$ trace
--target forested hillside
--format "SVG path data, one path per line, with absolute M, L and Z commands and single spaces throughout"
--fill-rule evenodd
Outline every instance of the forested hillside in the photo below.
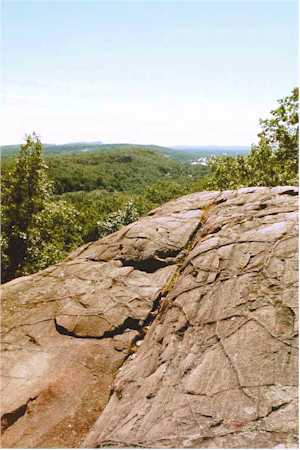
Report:
M 207 173 L 207 168 L 200 165 L 196 167 L 189 164 L 180 163 L 171 158 L 164 156 L 161 152 L 141 146 L 120 145 L 122 146 L 113 146 L 109 149 L 85 153 L 79 153 L 52 155 L 45 155 L 50 177 L 54 182 L 54 192 L 58 194 L 83 190 L 88 191 L 96 189 L 102 189 L 112 192 L 118 191 L 123 192 L 140 192 L 147 186 L 157 180 L 169 180 L 186 181 L 187 177 L 194 178 Z M 13 168 L 16 160 L 14 156 L 2 157 L 2 169 L 4 173 L 8 170 Z
M 194 171 L 191 167 L 176 162 L 150 150 L 137 150 L 128 148 L 128 150 L 114 150 L 84 154 L 59 156 L 48 158 L 49 173 L 55 184 L 55 192 L 58 193 L 70 192 L 82 190 L 89 191 L 96 189 L 102 189 L 112 192 L 118 191 L 125 192 L 140 192 L 147 186 L 155 181 L 165 179 L 179 179 L 185 177 L 190 174 L 200 174 L 199 169 Z

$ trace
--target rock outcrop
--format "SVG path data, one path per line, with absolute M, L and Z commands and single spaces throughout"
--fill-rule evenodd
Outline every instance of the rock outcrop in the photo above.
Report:
M 2 309 L 2 407 L 1 418 L 3 447 L 109 447 L 280 448 L 297 446 L 297 319 L 298 315 L 297 284 L 297 190 L 293 187 L 247 188 L 234 191 L 196 193 L 171 202 L 153 211 L 146 217 L 101 240 L 81 247 L 63 262 L 36 274 L 11 281 L 3 286 Z

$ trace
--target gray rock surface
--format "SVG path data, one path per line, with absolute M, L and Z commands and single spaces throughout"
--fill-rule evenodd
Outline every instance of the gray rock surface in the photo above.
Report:
M 2 447 L 159 447 L 237 448 L 292 447 L 297 445 L 297 337 L 298 331 L 297 268 L 297 190 L 292 187 L 272 188 L 247 188 L 234 191 L 195 193 L 171 202 L 155 210 L 148 216 L 103 239 L 79 248 L 63 262 L 34 275 L 17 279 L 3 286 L 2 313 Z

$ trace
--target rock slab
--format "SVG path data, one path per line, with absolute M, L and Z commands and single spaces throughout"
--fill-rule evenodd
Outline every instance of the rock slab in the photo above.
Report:
M 173 201 L 153 211 L 146 217 L 101 240 L 81 247 L 63 262 L 34 275 L 17 279 L 3 286 L 2 313 L 2 447 L 79 447 L 214 448 L 281 448 L 297 446 L 297 366 L 298 305 L 297 288 L 298 275 L 297 190 L 293 187 L 262 188 L 196 193 Z

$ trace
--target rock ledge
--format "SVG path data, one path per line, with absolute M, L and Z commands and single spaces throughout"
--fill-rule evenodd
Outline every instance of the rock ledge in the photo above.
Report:
M 2 403 L 1 422 L 3 447 L 47 447 L 246 448 L 281 448 L 297 446 L 297 362 L 298 308 L 297 285 L 298 278 L 297 251 L 298 189 L 289 186 L 273 188 L 245 188 L 233 191 L 195 193 L 167 203 L 140 220 L 107 237 L 79 248 L 63 262 L 33 275 L 16 279 L 3 286 L 2 309 Z

